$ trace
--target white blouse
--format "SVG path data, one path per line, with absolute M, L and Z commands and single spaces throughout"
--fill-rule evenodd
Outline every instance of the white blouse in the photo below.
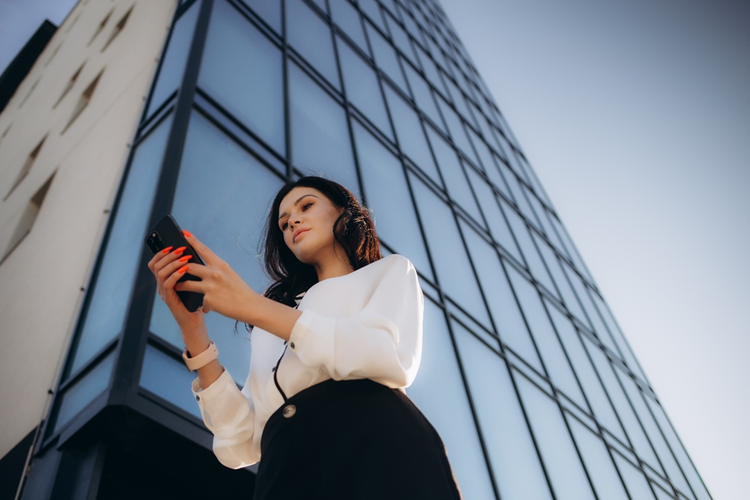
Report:
M 327 279 L 312 285 L 297 306 L 302 313 L 292 329 L 288 348 L 278 368 L 277 381 L 288 398 L 307 388 L 329 379 L 346 380 L 367 378 L 392 388 L 406 388 L 414 381 L 421 359 L 424 300 L 415 268 L 407 258 L 399 255 L 391 255 L 344 276 Z M 260 461 L 260 446 L 263 429 L 270 416 L 285 402 L 274 382 L 273 370 L 285 347 L 283 339 L 257 327 L 251 331 L 250 371 L 244 387 L 240 392 L 227 370 L 206 389 L 201 390 L 198 378 L 193 382 L 192 388 L 206 426 L 214 434 L 213 451 L 224 466 L 237 469 Z

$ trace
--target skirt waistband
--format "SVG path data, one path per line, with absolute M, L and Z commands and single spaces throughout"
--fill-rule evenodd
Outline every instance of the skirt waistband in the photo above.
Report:
M 261 440 L 261 454 L 263 454 L 273 438 L 281 424 L 287 419 L 298 418 L 320 406 L 352 392 L 368 392 L 382 390 L 388 391 L 395 390 L 368 379 L 338 381 L 329 379 L 301 391 L 290 398 L 271 415 L 264 428 Z

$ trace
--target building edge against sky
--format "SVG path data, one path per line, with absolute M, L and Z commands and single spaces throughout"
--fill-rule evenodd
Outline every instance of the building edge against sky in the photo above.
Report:
M 349 185 L 373 209 L 386 250 L 405 254 L 417 265 L 427 297 L 425 356 L 420 376 L 409 392 L 443 435 L 466 498 L 710 498 L 530 166 L 437 3 L 429 1 L 285 0 L 284 16 L 278 2 L 210 0 L 179 2 L 171 31 L 166 31 L 176 2 L 82 0 L 66 19 L 0 117 L 0 156 L 6 172 L 0 226 L 3 337 L 8 341 L 0 374 L 14 383 L 2 388 L 4 399 L 24 401 L 3 410 L 0 454 L 22 451 L 25 436 L 36 444 L 23 498 L 112 492 L 137 476 L 154 496 L 170 478 L 186 474 L 185 456 L 211 465 L 210 437 L 202 427 L 188 389 L 191 377 L 180 364 L 181 337 L 152 289 L 141 240 L 150 224 L 167 211 L 197 234 L 259 290 L 266 286 L 255 257 L 260 228 L 270 193 L 297 173 L 321 173 Z M 209 327 L 236 382 L 243 383 L 249 347 L 244 335 L 229 335 L 234 323 L 209 315 Z M 225 481 L 228 490 L 251 486 L 252 475 L 212 468 L 210 474 Z M 133 457 L 165 458 L 169 458 L 160 475 L 142 476 L 146 464 L 122 466 Z M 152 86 L 156 59 L 161 71 Z M 167 34 L 167 52 L 159 58 Z

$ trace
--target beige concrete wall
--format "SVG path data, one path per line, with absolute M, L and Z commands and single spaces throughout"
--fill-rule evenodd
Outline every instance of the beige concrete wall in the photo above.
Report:
M 176 6 L 176 0 L 81 0 L 67 17 L 0 116 L 0 172 L 0 200 L 8 194 L 29 155 L 46 134 L 46 140 L 29 173 L 5 201 L 0 201 L 0 260 L 34 194 L 56 173 L 32 229 L 0 266 L 0 444 L 1 458 L 44 419 L 49 400 L 48 389 L 54 387 L 83 297 L 82 287 L 87 283 L 135 131 Z M 84 90 L 102 72 L 89 104 L 63 134 Z M 132 6 L 126 25 L 106 50 L 102 51 L 114 28 Z M 55 106 L 71 78 L 83 63 L 83 69 L 65 97 Z M 102 30 L 94 37 L 106 15 L 110 15 Z

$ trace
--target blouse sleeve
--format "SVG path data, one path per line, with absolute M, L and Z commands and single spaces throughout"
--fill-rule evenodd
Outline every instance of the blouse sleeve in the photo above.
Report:
M 219 378 L 211 384 L 208 388 L 201 390 L 198 378 L 192 383 L 192 391 L 198 403 L 204 423 L 214 436 L 213 443 L 213 451 L 218 459 L 224 466 L 235 469 L 247 466 L 260 461 L 260 452 L 254 444 L 255 420 L 255 413 L 251 402 L 249 393 L 250 383 L 246 383 L 242 391 L 238 389 L 229 372 L 225 370 Z
M 385 270 L 361 311 L 349 318 L 326 317 L 311 310 L 304 310 L 291 331 L 289 346 L 297 355 L 302 363 L 311 367 L 323 366 L 334 380 L 368 378 L 392 388 L 408 387 L 413 381 L 417 373 L 421 359 L 424 300 L 415 268 L 409 260 L 397 255 L 393 263 Z

